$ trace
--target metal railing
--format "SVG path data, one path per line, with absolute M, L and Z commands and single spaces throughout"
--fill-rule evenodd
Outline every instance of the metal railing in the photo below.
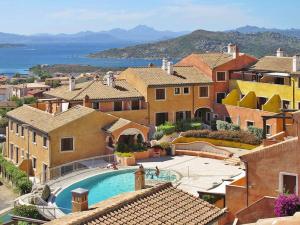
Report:
M 95 168 L 105 168 L 110 164 L 115 163 L 117 162 L 116 157 L 113 153 L 109 155 L 104 155 L 102 156 L 89 158 L 80 160 L 65 164 L 52 168 L 49 169 L 50 179 L 53 180 L 71 173 L 78 171 Z

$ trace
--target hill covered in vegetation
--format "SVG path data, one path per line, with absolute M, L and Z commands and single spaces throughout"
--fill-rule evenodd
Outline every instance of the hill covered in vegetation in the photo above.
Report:
M 90 57 L 99 58 L 140 58 L 155 59 L 165 57 L 169 57 L 174 59 L 178 59 L 192 53 L 217 52 L 224 50 L 224 47 L 231 43 L 237 44 L 242 52 L 250 54 L 259 57 L 266 55 L 274 55 L 277 48 L 281 48 L 289 55 L 300 53 L 300 40 L 296 37 L 286 36 L 282 34 L 273 32 L 246 33 L 235 32 L 215 32 L 202 30 L 198 30 L 189 34 L 172 39 L 148 44 L 144 44 L 123 48 L 116 48 L 95 53 L 89 55 Z

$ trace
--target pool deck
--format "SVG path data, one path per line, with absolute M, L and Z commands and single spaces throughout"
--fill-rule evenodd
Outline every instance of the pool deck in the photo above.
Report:
M 157 165 L 159 169 L 166 170 L 172 170 L 178 173 L 182 176 L 181 181 L 180 179 L 178 188 L 179 188 L 192 194 L 198 196 L 197 191 L 204 191 L 221 193 L 225 193 L 225 185 L 231 182 L 225 180 L 232 179 L 237 179 L 245 175 L 245 172 L 238 166 L 228 165 L 225 161 L 207 158 L 189 156 L 183 155 L 185 156 L 163 157 L 157 158 L 153 158 L 146 160 L 141 160 L 137 162 L 140 163 L 146 168 L 153 168 Z

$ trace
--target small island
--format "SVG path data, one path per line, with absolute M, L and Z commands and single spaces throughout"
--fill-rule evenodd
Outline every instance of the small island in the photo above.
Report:
M 12 48 L 23 47 L 26 45 L 24 44 L 16 44 L 4 43 L 0 43 L 0 48 Z

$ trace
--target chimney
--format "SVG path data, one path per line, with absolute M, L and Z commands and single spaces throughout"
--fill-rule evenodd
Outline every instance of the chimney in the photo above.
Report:
M 107 72 L 107 73 L 105 77 L 106 77 L 106 82 L 107 86 L 111 87 L 115 87 L 115 80 L 114 73 L 111 71 Z
M 229 54 L 233 54 L 235 45 L 231 43 L 229 43 L 227 47 L 227 53 Z
M 169 61 L 167 64 L 167 72 L 169 75 L 173 75 L 174 71 L 173 70 L 173 62 Z
M 276 56 L 279 57 L 283 57 L 284 55 L 284 53 L 282 49 L 280 48 L 278 48 L 276 52 Z
M 300 71 L 300 55 L 297 55 L 293 56 L 292 66 L 292 70 L 293 72 L 297 72 Z
M 79 212 L 88 210 L 88 193 L 89 191 L 85 189 L 81 188 L 74 189 L 76 190 L 71 191 L 72 195 L 72 212 Z
M 69 79 L 69 91 L 73 91 L 75 88 L 75 79 L 72 75 Z
M 233 59 L 236 59 L 239 55 L 239 50 L 238 46 L 230 43 L 229 45 L 228 43 L 227 52 L 227 53 L 232 55 Z
M 239 55 L 239 50 L 238 46 L 235 45 L 234 51 L 233 54 L 233 59 L 236 59 Z
M 145 171 L 143 166 L 141 164 L 139 168 L 136 172 L 135 170 L 135 191 L 140 190 L 145 188 Z
M 165 58 L 163 58 L 162 61 L 162 68 L 161 66 L 162 70 L 167 70 L 167 66 L 168 60 Z

